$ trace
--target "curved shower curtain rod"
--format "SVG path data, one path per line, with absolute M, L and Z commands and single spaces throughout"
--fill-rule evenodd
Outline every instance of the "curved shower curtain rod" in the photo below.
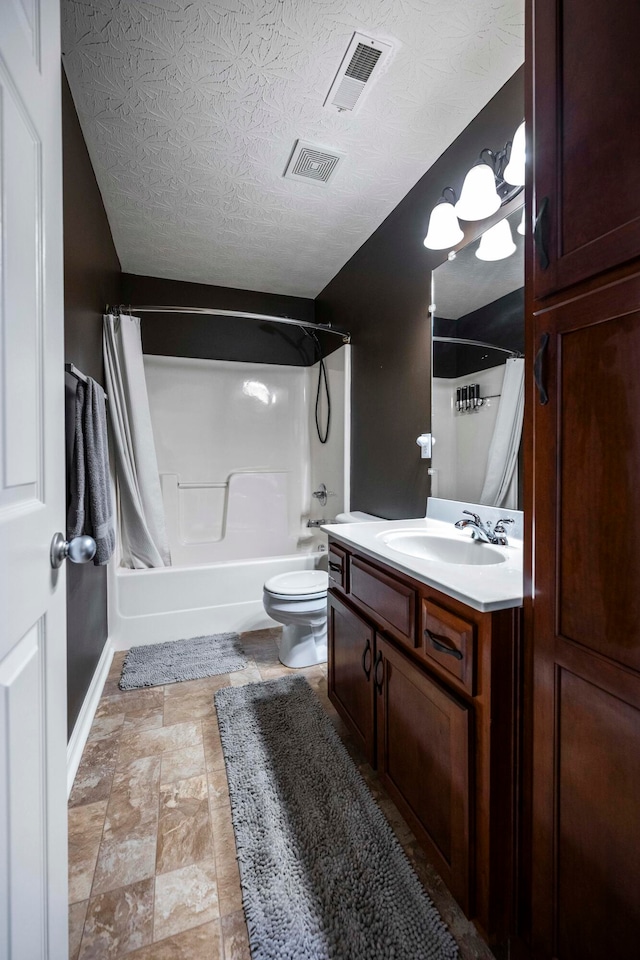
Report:
M 265 322 L 288 324 L 315 330 L 341 337 L 344 343 L 350 343 L 351 338 L 349 333 L 333 329 L 330 325 L 320 324 L 292 318 L 261 314 L 243 311 L 225 310 L 212 308 L 169 306 L 137 306 L 128 304 L 110 307 L 107 305 L 106 312 L 115 311 L 127 311 L 134 314 L 143 313 L 178 313 L 235 318 L 245 318 L 259 320 Z
M 507 353 L 510 357 L 517 358 L 522 358 L 523 354 L 518 351 L 514 351 L 506 348 L 481 341 L 463 338 L 439 336 L 433 336 L 432 339 L 435 342 L 440 342 L 455 343 L 463 345 L 474 346 L 496 350 Z

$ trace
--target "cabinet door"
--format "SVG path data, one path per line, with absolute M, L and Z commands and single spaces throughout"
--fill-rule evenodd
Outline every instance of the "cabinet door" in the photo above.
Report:
M 376 658 L 374 673 L 376 689 L 378 770 L 382 783 L 410 825 L 448 887 L 465 910 L 469 911 L 470 809 L 470 710 L 439 686 L 404 656 L 378 635 L 376 639 Z
M 640 925 L 640 532 L 640 416 L 640 276 L 601 290 L 538 317 L 538 333 L 551 333 L 547 371 L 549 404 L 534 403 L 535 449 L 535 553 L 533 733 L 533 937 L 537 955 L 565 960 L 624 960 L 637 954 Z
M 541 297 L 640 256 L 640 83 L 638 77 L 638 36 L 640 32 L 640 3 L 632 0 L 531 0 L 533 53 L 533 94 L 532 101 L 535 209 L 539 216 L 546 198 L 546 224 L 542 222 L 550 263 L 543 270 L 537 257 L 534 272 L 534 297 Z
M 374 723 L 374 705 L 372 675 L 374 652 L 374 632 L 371 626 L 331 592 L 328 598 L 328 687 L 330 699 L 355 736 L 368 761 L 373 765 L 375 758 Z

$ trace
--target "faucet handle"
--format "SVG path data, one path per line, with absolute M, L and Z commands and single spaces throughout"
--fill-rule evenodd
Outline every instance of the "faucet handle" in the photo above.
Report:
M 466 509 L 462 511 L 463 513 L 473 517 L 476 523 L 479 524 L 482 522 L 480 516 L 476 514 L 469 510 Z
M 516 520 L 509 518 L 504 518 L 498 520 L 495 526 L 494 530 L 498 532 L 504 532 L 504 524 L 514 524 Z

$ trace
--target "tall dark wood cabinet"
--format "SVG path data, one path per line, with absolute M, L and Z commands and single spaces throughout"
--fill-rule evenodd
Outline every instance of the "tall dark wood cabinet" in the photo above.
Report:
M 533 442 L 530 529 L 535 538 L 532 566 L 533 601 L 527 613 L 531 646 L 532 739 L 531 860 L 531 940 L 535 958 L 566 960 L 622 960 L 637 955 L 640 925 L 640 65 L 637 40 L 640 35 L 640 4 L 635 0 L 529 0 L 529 71 L 528 118 L 532 134 L 533 176 L 528 195 L 538 222 L 535 241 L 528 252 L 529 346 L 532 361 L 537 358 L 537 386 L 529 394 Z

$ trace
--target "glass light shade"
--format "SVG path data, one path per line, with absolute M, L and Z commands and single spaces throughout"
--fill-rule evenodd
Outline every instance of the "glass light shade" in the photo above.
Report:
M 522 186 L 525 182 L 525 124 L 523 121 L 514 134 L 509 162 L 505 168 L 503 175 L 504 180 L 508 183 L 515 186 Z
M 458 218 L 467 221 L 474 221 L 484 219 L 497 211 L 501 205 L 501 201 L 497 192 L 494 171 L 488 164 L 481 162 L 471 168 L 465 178 L 460 197 L 455 207 L 455 212 Z
M 497 261 L 505 258 L 513 254 L 516 250 L 516 246 L 513 240 L 510 226 L 508 220 L 504 219 L 493 226 L 482 235 L 479 246 L 474 255 L 479 259 L 486 261 Z
M 522 217 L 520 222 L 517 227 L 517 231 L 520 235 L 524 236 L 526 232 L 526 213 L 523 207 Z
M 444 201 L 437 204 L 431 212 L 427 234 L 424 240 L 424 246 L 434 251 L 454 247 L 463 239 L 464 235 L 459 225 L 453 206 L 450 202 Z

